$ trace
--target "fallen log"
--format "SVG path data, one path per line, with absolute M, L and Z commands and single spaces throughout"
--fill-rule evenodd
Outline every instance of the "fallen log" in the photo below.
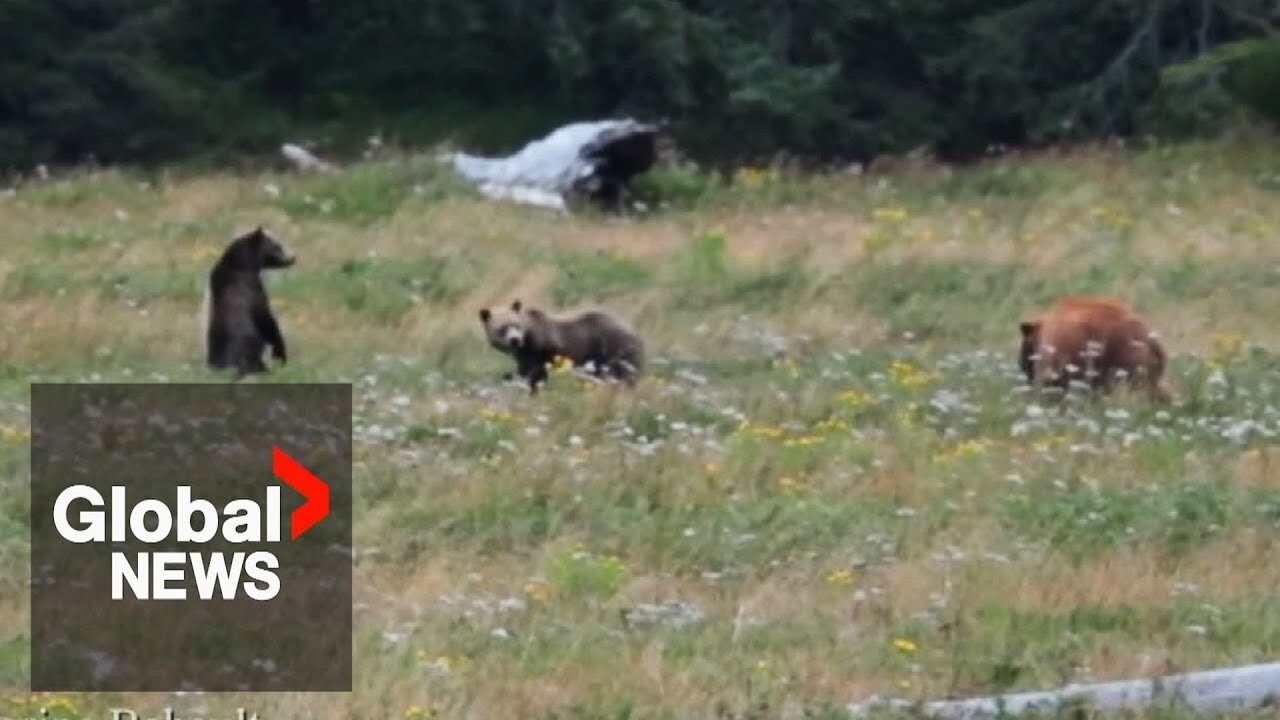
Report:
M 1086 684 L 1073 684 L 1054 690 L 1026 692 L 962 700 L 931 701 L 919 705 L 906 700 L 875 698 L 848 706 L 849 713 L 858 718 L 878 709 L 894 708 L 912 711 L 925 717 L 961 720 L 1012 716 L 1027 712 L 1060 711 L 1074 706 L 1103 711 L 1144 709 L 1164 703 L 1184 706 L 1200 712 L 1253 709 L 1280 705 L 1280 662 L 1193 672 L 1154 678 Z

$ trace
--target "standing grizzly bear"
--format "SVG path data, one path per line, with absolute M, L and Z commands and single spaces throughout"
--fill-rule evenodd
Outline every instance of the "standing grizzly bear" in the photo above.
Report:
M 506 309 L 481 308 L 479 316 L 491 347 L 515 358 L 516 370 L 503 376 L 508 380 L 518 376 L 528 382 L 531 394 L 536 393 L 538 384 L 546 381 L 548 376 L 546 366 L 558 356 L 567 357 L 576 366 L 593 365 L 596 377 L 618 379 L 633 388 L 645 364 L 643 343 L 636 333 L 614 316 L 604 311 L 594 310 L 566 316 L 554 316 L 534 307 L 525 307 L 518 298 Z
M 206 362 L 210 369 L 234 368 L 236 381 L 248 374 L 268 371 L 261 356 L 267 344 L 272 347 L 272 356 L 284 364 L 288 361 L 285 342 L 271 309 L 261 274 L 262 270 L 287 268 L 294 264 L 295 258 L 260 227 L 232 241 L 211 270 L 205 295 L 206 337 Z
M 1093 389 L 1108 393 L 1118 379 L 1126 378 L 1133 386 L 1145 387 L 1154 400 L 1169 401 L 1173 393 L 1163 380 L 1166 358 L 1162 345 L 1143 320 L 1128 307 L 1109 299 L 1088 297 L 1073 297 L 1060 300 L 1044 313 L 1020 321 L 1021 341 L 1019 366 L 1036 392 L 1047 385 L 1065 390 L 1072 380 L 1084 380 Z

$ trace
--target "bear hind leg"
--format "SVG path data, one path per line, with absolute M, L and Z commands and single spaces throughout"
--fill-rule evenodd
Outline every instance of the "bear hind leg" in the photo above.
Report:
M 620 359 L 611 364 L 611 370 L 614 377 L 630 388 L 634 388 L 638 380 L 638 369 L 631 363 L 624 359 Z
M 249 356 L 245 356 L 240 359 L 236 366 L 235 380 L 239 380 L 250 374 L 256 374 L 267 373 L 268 369 L 261 357 Z
M 239 380 L 250 374 L 263 373 L 268 372 L 268 368 L 263 361 L 262 356 L 265 346 L 261 339 L 254 337 L 244 337 L 237 340 L 233 345 L 230 355 L 234 360 L 235 374 L 235 379 Z

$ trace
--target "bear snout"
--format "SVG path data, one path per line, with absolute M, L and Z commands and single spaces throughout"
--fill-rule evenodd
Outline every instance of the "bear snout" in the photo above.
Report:
M 516 328 L 509 328 L 504 332 L 503 339 L 508 346 L 514 349 L 518 349 L 522 347 L 524 339 L 523 332 Z

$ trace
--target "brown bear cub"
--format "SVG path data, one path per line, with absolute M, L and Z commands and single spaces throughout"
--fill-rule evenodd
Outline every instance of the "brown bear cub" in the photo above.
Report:
M 1122 304 L 1105 298 L 1073 297 L 1060 300 L 1044 313 L 1020 321 L 1021 341 L 1019 365 L 1035 392 L 1047 386 L 1066 390 L 1071 381 L 1085 381 L 1094 391 L 1109 392 L 1118 380 L 1125 379 L 1133 386 L 1145 388 L 1156 401 L 1172 400 L 1172 392 L 1162 379 L 1167 364 L 1164 348 L 1142 318 Z
M 248 374 L 267 372 L 261 355 L 268 344 L 272 347 L 272 356 L 283 364 L 287 362 L 286 344 L 273 314 L 261 276 L 263 270 L 289 268 L 296 260 L 274 239 L 260 227 L 232 241 L 215 264 L 210 274 L 205 296 L 206 312 L 206 362 L 210 369 L 234 369 L 236 381 Z
M 531 394 L 537 393 L 537 386 L 548 379 L 547 366 L 559 356 L 569 359 L 576 367 L 591 366 L 590 373 L 601 379 L 616 379 L 633 388 L 645 364 L 644 346 L 638 335 L 621 321 L 607 312 L 595 310 L 564 316 L 555 316 L 536 308 L 524 306 L 518 298 L 506 309 L 481 308 L 479 315 L 489 343 L 494 348 L 513 357 L 516 362 L 516 371 L 502 376 L 507 381 L 517 376 L 528 382 Z

